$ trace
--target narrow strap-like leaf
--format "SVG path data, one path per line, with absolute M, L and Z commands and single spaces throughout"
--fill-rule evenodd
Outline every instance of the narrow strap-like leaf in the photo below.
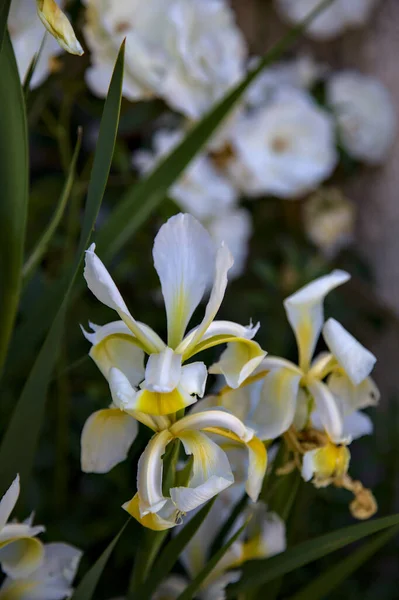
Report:
M 17 65 L 9 36 L 6 31 L 0 55 L 0 174 L 1 190 L 0 213 L 0 374 L 2 369 L 14 323 L 19 301 L 28 200 L 29 168 L 27 130 L 25 108 Z M 3 14 L 6 4 L 1 8 Z
M 160 583 L 168 575 L 179 558 L 183 550 L 194 536 L 204 521 L 208 514 L 214 503 L 214 499 L 210 501 L 192 518 L 188 522 L 179 532 L 175 537 L 173 537 L 165 547 L 157 560 L 151 570 L 151 577 L 147 580 L 143 586 L 138 589 L 137 593 L 138 599 L 147 600 L 151 598 L 157 587 Z M 132 596 L 129 600 L 133 600 Z
M 355 571 L 360 567 L 368 560 L 392 538 L 399 533 L 399 527 L 397 526 L 375 536 L 369 542 L 364 544 L 357 550 L 336 564 L 331 568 L 324 572 L 296 594 L 289 599 L 291 600 L 323 600 Z
M 177 600 L 192 600 L 200 588 L 202 584 L 217 565 L 227 551 L 239 537 L 247 526 L 248 522 L 246 522 L 228 541 L 217 553 L 212 556 L 204 568 L 195 578 L 189 586 L 185 589 L 183 593 L 179 595 Z
M 0 53 L 2 50 L 2 48 L 5 37 L 7 26 L 8 17 L 11 4 L 11 0 L 2 0 L 0 4 Z
M 242 569 L 243 573 L 240 581 L 228 587 L 227 592 L 227 598 L 234 598 L 240 593 L 251 589 L 297 569 L 365 537 L 382 530 L 399 524 L 399 514 L 382 518 L 350 526 L 302 543 L 295 546 L 282 553 L 267 559 L 248 562 Z
M 64 322 L 70 294 L 91 236 L 102 200 L 111 164 L 120 111 L 124 63 L 124 44 L 116 62 L 102 118 L 98 143 L 90 181 L 84 217 L 84 222 L 77 253 L 69 278 L 60 290 L 58 311 L 37 357 L 13 413 L 0 447 L 0 494 L 6 490 L 17 472 L 21 474 L 22 488 L 26 490 L 27 481 L 31 471 L 44 415 L 47 392 L 59 345 L 63 332 Z
M 48 226 L 44 232 L 30 255 L 24 264 L 22 272 L 24 283 L 29 280 L 37 266 L 46 252 L 49 244 L 62 218 L 69 199 L 74 182 L 75 176 L 76 164 L 80 149 L 82 133 L 80 128 L 78 132 L 78 137 L 66 180 L 59 201 L 52 218 Z
M 73 594 L 71 600 L 92 600 L 96 588 L 108 561 L 115 547 L 129 522 L 128 520 L 102 554 L 90 569 L 85 575 L 76 589 Z

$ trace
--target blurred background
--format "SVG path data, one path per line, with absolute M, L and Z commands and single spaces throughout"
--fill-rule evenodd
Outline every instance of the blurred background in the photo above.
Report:
M 232 188 L 234 210 L 244 210 L 239 220 L 228 221 L 227 228 L 241 240 L 237 248 L 240 267 L 229 287 L 219 317 L 244 323 L 261 321 L 262 326 L 257 339 L 268 352 L 295 360 L 295 343 L 283 309 L 283 299 L 310 280 L 337 267 L 350 271 L 353 280 L 330 295 L 326 303 L 327 316 L 333 315 L 379 358 L 374 376 L 382 394 L 380 406 L 369 411 L 375 424 L 375 434 L 353 443 L 351 474 L 373 490 L 379 505 L 379 517 L 399 511 L 399 323 L 399 168 L 399 138 L 394 134 L 399 113 L 399 5 L 397 0 L 380 0 L 360 25 L 321 39 L 303 35 L 281 59 L 291 65 L 304 56 L 301 84 L 283 81 L 293 75 L 278 75 L 283 83 L 266 82 L 262 94 L 276 93 L 275 86 L 305 88 L 315 105 L 330 116 L 335 114 L 326 91 L 334 74 L 347 70 L 376 78 L 390 98 L 386 105 L 373 100 L 368 117 L 378 123 L 379 113 L 392 112 L 389 144 L 378 161 L 363 160 L 345 147 L 345 136 L 338 135 L 333 163 L 314 182 L 284 194 L 258 186 L 256 193 L 236 178 L 242 167 L 238 157 L 246 138 L 242 129 L 206 150 L 207 159 Z M 105 476 L 81 474 L 79 437 L 87 416 L 110 403 L 108 387 L 87 355 L 88 347 L 78 324 L 87 327 L 88 320 L 101 324 L 113 319 L 111 313 L 85 290 L 71 306 L 47 406 L 48 415 L 37 461 L 34 492 L 28 504 L 38 507 L 37 522 L 46 522 L 49 540 L 63 539 L 87 551 L 83 562 L 89 565 L 126 518 L 119 506 L 134 494 L 136 473 L 133 467 L 149 436 L 144 430 L 134 444 L 129 459 Z M 1 406 L 3 427 L 34 359 L 34 352 L 27 350 L 18 335 L 24 325 L 24 312 L 49 290 L 73 256 L 79 234 L 82 213 L 103 103 L 84 77 L 96 48 L 86 30 L 85 7 L 78 1 L 67 2 L 68 13 L 86 52 L 81 60 L 61 52 L 48 57 L 48 73 L 30 92 L 28 102 L 31 168 L 31 200 L 28 227 L 28 253 L 49 222 L 62 188 L 75 143 L 78 125 L 83 127 L 83 140 L 78 162 L 78 175 L 63 219 L 52 241 L 46 260 L 25 284 L 21 311 L 8 362 Z M 97 226 L 98 230 L 125 191 L 155 164 L 154 149 L 158 131 L 183 131 L 193 119 L 172 108 L 161 98 L 133 102 L 125 98 L 111 175 Z M 160 225 L 178 210 L 202 211 L 184 185 L 170 193 L 108 266 L 134 316 L 164 335 L 166 322 L 157 277 L 152 265 L 152 241 Z M 351 523 L 346 492 L 329 488 L 320 491 L 302 483 L 289 524 L 289 542 L 297 542 Z M 265 0 L 231 0 L 230 6 L 246 47 L 246 58 L 261 56 L 288 31 L 291 21 L 282 3 Z M 392 542 L 329 597 L 390 600 L 397 597 L 398 542 Z M 97 597 L 101 600 L 123 593 L 140 528 L 132 523 L 128 534 L 117 548 Z M 287 597 L 339 557 L 334 554 L 286 577 L 279 597 Z M 204 218 L 216 240 L 228 234 L 209 209 Z M 229 188 L 216 187 L 208 202 L 217 202 L 219 193 L 229 201 Z M 17 16 L 9 30 L 16 45 L 19 33 Z M 210 170 L 203 170 L 202 186 L 214 184 Z M 258 110 L 249 101 L 248 117 Z M 101 2 L 86 2 L 90 6 L 101 6 Z M 20 34 L 28 41 L 29 29 Z M 258 139 L 251 150 L 258 153 Z

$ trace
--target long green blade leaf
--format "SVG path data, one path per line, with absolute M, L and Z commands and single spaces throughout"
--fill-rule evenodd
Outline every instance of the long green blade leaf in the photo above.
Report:
M 242 578 L 239 582 L 230 586 L 227 591 L 227 598 L 234 598 L 237 594 L 251 589 L 292 571 L 316 560 L 367 536 L 385 529 L 399 524 L 399 514 L 382 518 L 344 528 L 334 532 L 302 543 L 280 554 L 264 560 L 252 561 L 244 565 Z
M 0 53 L 2 50 L 2 48 L 5 37 L 7 25 L 8 16 L 11 4 L 11 0 L 2 0 L 0 7 Z
M 61 221 L 71 193 L 75 177 L 76 164 L 80 149 L 82 133 L 80 129 L 78 132 L 78 138 L 69 169 L 66 181 L 57 206 L 52 218 L 47 228 L 33 250 L 23 267 L 22 274 L 25 283 L 32 275 L 34 271 L 46 252 L 49 244 L 57 228 Z
M 1 191 L 0 214 L 0 374 L 2 369 L 12 331 L 18 305 L 21 285 L 21 272 L 23 256 L 28 199 L 28 186 L 29 172 L 27 130 L 24 100 L 15 58 L 8 33 L 6 33 L 0 55 L 0 173 Z M 2 15 L 7 4 L 3 4 L 2 11 Z
M 191 600 L 199 590 L 202 584 L 219 562 L 227 551 L 239 537 L 246 527 L 248 523 L 246 522 L 228 541 L 217 553 L 213 555 L 204 568 L 178 598 L 177 600 Z
M 179 558 L 181 553 L 193 537 L 200 527 L 207 516 L 215 501 L 211 500 L 197 513 L 165 547 L 157 560 L 151 570 L 151 577 L 146 581 L 144 585 L 139 588 L 137 594 L 138 598 L 145 600 L 150 599 L 160 583 L 168 575 Z
M 60 289 L 59 308 L 49 332 L 39 353 L 16 406 L 0 447 L 0 490 L 4 492 L 18 471 L 21 476 L 22 484 L 25 489 L 32 466 L 43 419 L 48 388 L 56 358 L 58 345 L 62 336 L 64 323 L 69 297 L 78 272 L 94 226 L 103 196 L 111 164 L 114 146 L 119 120 L 124 62 L 124 46 L 123 44 L 116 63 L 104 109 L 97 148 L 90 181 L 82 231 L 76 258 L 69 277 L 64 286 Z
M 93 596 L 101 576 L 112 553 L 115 547 L 129 522 L 128 520 L 119 532 L 111 542 L 103 553 L 95 563 L 85 575 L 73 594 L 71 600 L 91 600 Z
M 97 240 L 99 254 L 108 259 L 115 255 L 120 249 L 131 237 L 136 230 L 164 199 L 169 188 L 177 179 L 190 162 L 205 144 L 242 97 L 250 85 L 261 72 L 281 56 L 306 27 L 316 14 L 330 4 L 332 0 L 326 0 L 298 26 L 293 29 L 263 57 L 258 66 L 250 72 L 244 80 L 235 87 L 195 126 L 191 130 L 184 139 L 152 172 L 149 176 L 129 190 L 109 216 L 105 225 L 99 233 Z
M 289 600 L 321 600 L 328 597 L 328 594 L 334 590 L 354 572 L 368 560 L 392 538 L 399 533 L 399 527 L 394 527 L 374 537 L 370 542 L 369 542 L 341 561 L 315 579 L 308 585 L 293 596 Z

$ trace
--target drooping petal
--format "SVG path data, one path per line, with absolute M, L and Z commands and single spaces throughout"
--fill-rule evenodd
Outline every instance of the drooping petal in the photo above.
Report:
M 19 496 L 20 490 L 20 479 L 18 474 L 7 491 L 3 496 L 0 502 L 0 533 L 3 528 L 7 522 L 15 506 Z
M 83 428 L 81 438 L 81 466 L 83 472 L 90 473 L 105 473 L 111 470 L 115 466 L 126 459 L 129 450 L 138 432 L 138 425 L 134 418 L 118 409 L 104 409 L 93 413 L 87 420 Z
M 315 381 L 308 385 L 308 389 L 313 396 L 316 404 L 316 408 L 318 412 L 320 421 L 331 440 L 338 443 L 343 440 L 343 415 L 340 409 L 339 404 L 327 386 L 327 385 L 321 382 Z
M 98 328 L 94 333 L 88 333 L 83 330 L 84 335 L 93 345 L 90 350 L 89 354 L 106 379 L 109 379 L 110 370 L 113 368 L 119 369 L 127 378 L 133 387 L 137 387 L 144 378 L 145 371 L 144 366 L 144 352 L 139 341 L 132 334 L 126 324 L 122 321 L 117 321 Z
M 76 37 L 71 24 L 66 16 L 54 0 L 36 0 L 38 14 L 40 19 L 46 28 L 55 38 L 63 49 L 72 54 L 80 56 L 85 52 Z
M 12 539 L 0 542 L 0 563 L 3 570 L 7 575 L 13 578 L 21 578 L 26 577 L 38 568 L 43 559 L 44 553 L 44 548 L 42 543 L 38 539 L 31 537 L 26 538 Z
M 253 431 L 248 428 L 235 416 L 223 410 L 214 409 L 188 415 L 179 420 L 170 427 L 170 431 L 174 436 L 179 437 L 182 432 L 190 430 L 206 430 L 214 428 L 231 432 L 245 443 L 249 442 L 253 437 Z
M 162 492 L 163 463 L 162 459 L 167 445 L 173 438 L 172 434 L 166 430 L 156 434 L 152 437 L 140 458 L 138 463 L 137 486 L 139 498 L 139 510 L 141 517 L 149 513 L 156 513 L 160 511 L 167 501 Z
M 177 523 L 177 517 L 179 512 L 170 500 L 167 501 L 161 510 L 156 513 L 146 513 L 145 515 L 141 515 L 140 510 L 140 502 L 139 495 L 137 492 L 134 497 L 129 501 L 123 504 L 122 508 L 126 511 L 145 527 L 155 531 L 161 531 L 175 527 Z
M 340 403 L 344 416 L 350 415 L 353 411 L 369 407 L 378 405 L 380 398 L 380 393 L 375 383 L 371 377 L 367 377 L 358 385 L 354 385 L 345 373 L 339 371 L 331 374 L 327 380 L 327 384 L 330 390 Z
M 299 290 L 284 301 L 284 305 L 288 319 L 294 331 L 298 347 L 299 357 L 299 363 L 302 369 L 307 370 L 309 366 L 320 333 L 324 322 L 324 313 L 323 304 L 325 296 L 333 289 L 349 280 L 350 274 L 340 270 L 335 270 L 328 275 L 319 278 Z
M 193 455 L 193 471 L 188 487 L 174 487 L 170 489 L 170 493 L 172 500 L 179 510 L 183 512 L 187 512 L 194 509 L 203 504 L 229 486 L 234 482 L 234 477 L 227 457 L 224 451 L 204 434 L 198 431 L 182 431 L 178 437 L 182 441 L 186 454 Z
M 234 263 L 234 260 L 227 246 L 223 244 L 218 250 L 216 256 L 216 261 L 215 276 L 213 285 L 203 320 L 196 330 L 195 334 L 191 341 L 188 349 L 191 348 L 195 349 L 195 346 L 199 343 L 213 321 L 219 309 L 224 297 L 228 281 L 227 277 L 227 273 Z
M 376 362 L 376 357 L 361 344 L 339 323 L 331 317 L 325 324 L 323 328 L 323 336 L 328 347 L 348 376 L 354 385 L 360 384 L 371 372 Z
M 200 302 L 213 276 L 215 263 L 214 246 L 210 236 L 203 226 L 193 217 L 188 214 L 178 214 L 169 219 L 160 229 L 154 241 L 153 253 L 154 265 L 160 279 L 166 308 L 168 327 L 168 345 L 174 348 L 180 343 L 193 312 Z
M 146 332 L 132 316 L 129 311 L 117 287 L 105 266 L 95 253 L 95 244 L 92 244 L 85 254 L 85 263 L 84 276 L 89 288 L 99 301 L 116 311 L 131 331 L 140 342 L 145 350 L 150 354 L 154 352 L 161 351 L 164 347 L 164 343 L 153 331 L 150 338 Z
M 242 561 L 266 558 L 282 552 L 286 549 L 286 533 L 285 522 L 277 513 L 271 512 L 267 512 L 267 506 L 262 502 L 258 502 L 254 505 L 248 507 L 247 513 L 251 518 L 246 530 L 246 535 L 247 541 L 243 544 L 242 555 Z
M 150 355 L 147 364 L 145 374 L 145 388 L 151 392 L 170 393 L 176 388 L 179 383 L 181 375 L 181 369 L 182 355 L 175 353 L 169 346 L 159 353 Z
M 192 329 L 180 344 L 177 350 L 182 353 L 185 360 L 205 349 L 228 342 L 235 338 L 253 339 L 260 327 L 260 324 L 245 326 L 229 321 L 213 321 L 202 336 L 200 341 L 193 348 L 192 341 L 198 335 L 199 327 Z
M 196 397 L 189 395 L 180 385 L 171 392 L 167 393 L 154 392 L 144 389 L 137 393 L 135 400 L 135 410 L 144 413 L 155 416 L 160 415 L 168 415 L 176 412 L 189 406 L 197 401 Z
M 343 425 L 343 436 L 349 439 L 354 440 L 364 436 L 365 435 L 371 435 L 374 430 L 374 426 L 372 421 L 370 417 L 366 414 L 360 411 L 356 411 L 344 418 Z
M 253 372 L 262 362 L 266 354 L 257 342 L 241 338 L 237 338 L 228 343 L 227 347 L 222 354 L 218 362 L 212 365 L 209 369 L 209 373 L 216 374 L 220 374 L 224 375 L 228 386 L 235 389 L 239 387 Z
M 198 397 L 202 398 L 205 392 L 205 388 L 207 379 L 207 370 L 206 365 L 202 362 L 195 362 L 182 366 L 180 384 L 184 391 L 191 395 L 195 394 Z
M 295 371 L 287 368 L 277 368 L 272 370 L 265 376 L 260 393 L 259 400 L 252 416 L 252 420 L 257 424 L 257 428 L 258 436 L 262 439 L 274 439 L 286 431 L 292 424 L 295 416 L 297 404 L 297 400 L 301 375 Z

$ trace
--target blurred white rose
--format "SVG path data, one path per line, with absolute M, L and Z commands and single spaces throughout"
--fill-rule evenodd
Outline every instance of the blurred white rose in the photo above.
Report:
M 304 226 L 307 235 L 311 242 L 315 244 L 327 258 L 331 259 L 343 248 L 347 246 L 353 241 L 356 212 L 355 207 L 341 192 L 338 188 L 325 188 L 317 191 L 306 201 L 303 212 Z
M 279 91 L 271 104 L 254 110 L 243 116 L 232 130 L 231 135 L 232 158 L 227 162 L 226 167 L 230 177 L 244 194 L 254 197 L 268 194 L 283 198 L 296 198 L 315 188 L 332 174 L 337 161 L 333 119 L 327 112 L 317 106 L 310 95 L 299 90 L 289 89 Z
M 340 136 L 343 145 L 351 156 L 372 165 L 381 164 L 386 158 L 395 138 L 397 130 L 397 116 L 388 90 L 377 80 L 370 76 L 350 71 L 343 71 L 332 76 L 327 84 L 327 100 L 337 116 Z
M 363 26 L 366 23 L 379 0 L 333 0 L 335 1 L 315 17 L 307 28 L 307 34 L 314 39 L 323 40 L 331 39 L 342 33 L 346 30 Z M 282 17 L 292 24 L 298 24 L 320 5 L 321 0 L 275 0 L 276 8 Z
M 44 38 L 44 44 L 31 81 L 30 87 L 34 88 L 40 85 L 50 74 L 54 66 L 53 59 L 63 51 L 54 37 L 47 33 L 37 14 L 36 3 L 32 0 L 12 0 L 8 21 L 8 26 L 17 62 L 20 78 L 23 83 L 34 57 L 38 53 Z
M 92 53 L 92 66 L 87 73 L 87 82 L 92 91 L 99 96 L 106 95 L 114 63 L 122 40 L 126 37 L 125 74 L 123 86 L 124 96 L 131 100 L 161 97 L 173 108 L 194 119 L 199 117 L 234 84 L 238 82 L 245 72 L 246 50 L 242 35 L 235 24 L 233 14 L 225 0 L 133 0 L 85 0 L 87 7 L 87 22 L 84 30 L 87 43 Z

